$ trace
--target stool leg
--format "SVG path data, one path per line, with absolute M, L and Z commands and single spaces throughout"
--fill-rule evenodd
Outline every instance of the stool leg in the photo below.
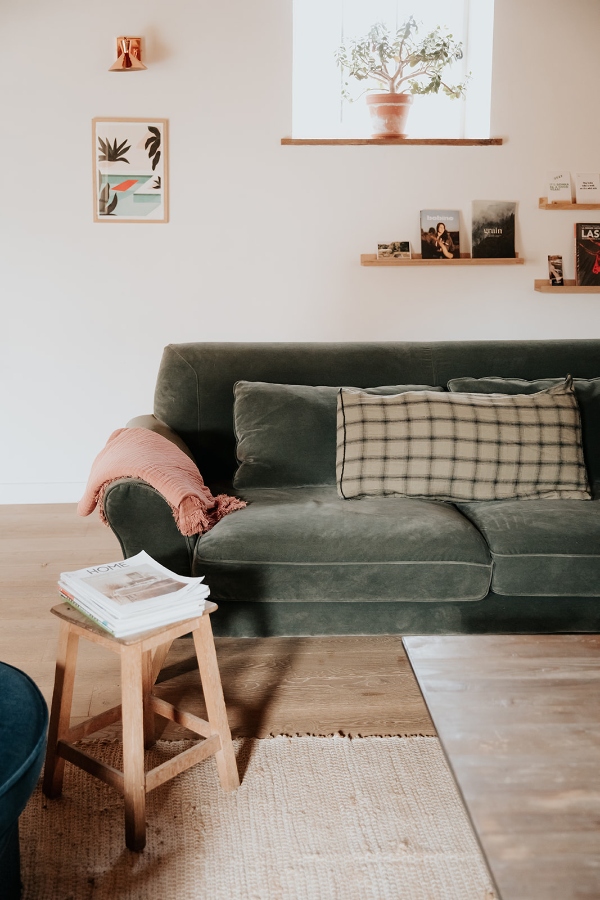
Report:
M 165 643 L 158 646 L 153 653 L 152 672 L 153 677 L 152 681 L 153 685 L 156 681 L 160 673 L 168 655 L 171 646 L 174 641 L 170 640 Z
M 65 760 L 56 754 L 58 741 L 64 738 L 69 730 L 78 646 L 78 637 L 71 629 L 67 622 L 61 621 L 55 673 L 55 678 L 50 717 L 43 784 L 43 793 L 50 798 L 56 798 L 61 795 L 63 781 Z
M 150 698 L 154 682 L 153 673 L 153 650 L 142 652 L 143 704 L 144 732 L 144 746 L 147 750 L 155 744 L 155 722 L 154 713 L 150 705 Z
M 126 845 L 130 850 L 139 851 L 143 850 L 146 840 L 144 752 L 143 670 L 142 650 L 138 644 L 122 647 L 121 654 L 122 707 L 124 792 Z
M 221 741 L 221 748 L 215 755 L 219 776 L 223 789 L 227 791 L 236 789 L 240 784 L 238 772 L 227 715 L 209 615 L 205 614 L 201 617 L 199 627 L 193 631 L 193 636 L 209 722 L 213 731 L 219 734 Z

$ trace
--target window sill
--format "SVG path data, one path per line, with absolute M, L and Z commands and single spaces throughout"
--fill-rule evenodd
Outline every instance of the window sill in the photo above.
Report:
M 281 139 L 281 144 L 285 146 L 312 145 L 376 145 L 385 146 L 408 145 L 439 145 L 462 146 L 491 146 L 503 144 L 503 138 L 470 138 L 459 139 L 441 138 L 420 139 L 400 138 L 341 138 L 337 139 L 321 138 L 299 138 L 285 137 Z

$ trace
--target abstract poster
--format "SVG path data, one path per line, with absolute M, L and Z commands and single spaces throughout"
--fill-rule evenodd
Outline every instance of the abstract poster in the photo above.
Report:
M 94 222 L 157 222 L 164 223 L 168 221 L 167 168 L 167 119 L 93 118 L 93 137 L 94 217 Z

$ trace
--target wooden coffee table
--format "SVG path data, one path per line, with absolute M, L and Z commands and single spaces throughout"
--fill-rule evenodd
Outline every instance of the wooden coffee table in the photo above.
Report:
M 504 635 L 407 637 L 402 640 L 502 900 L 568 900 L 572 898 L 600 898 L 600 635 Z

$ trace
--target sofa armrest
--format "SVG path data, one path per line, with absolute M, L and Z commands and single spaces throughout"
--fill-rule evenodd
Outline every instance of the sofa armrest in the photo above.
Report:
M 191 459 L 195 461 L 192 453 L 181 437 L 164 423 L 152 414 L 138 416 L 130 420 L 125 427 L 130 428 L 145 428 L 161 435 L 169 440 L 176 445 Z
M 161 494 L 149 484 L 141 480 L 132 478 L 122 478 L 113 482 L 107 487 L 104 497 L 104 512 L 111 529 L 119 541 L 125 559 L 144 550 L 158 562 L 180 575 L 191 576 L 193 553 L 199 535 L 183 536 L 177 527 L 171 508 Z
M 105 515 L 111 529 L 118 539 L 125 559 L 143 550 L 164 566 L 181 575 L 191 575 L 193 553 L 198 535 L 187 537 L 181 534 L 176 525 L 171 508 L 161 494 L 149 484 L 139 479 L 123 478 L 112 482 L 105 491 L 103 506 Z M 192 453 L 182 439 L 164 423 L 152 415 L 143 415 L 130 420 L 126 427 L 146 428 L 161 435 L 174 443 L 193 460 Z

